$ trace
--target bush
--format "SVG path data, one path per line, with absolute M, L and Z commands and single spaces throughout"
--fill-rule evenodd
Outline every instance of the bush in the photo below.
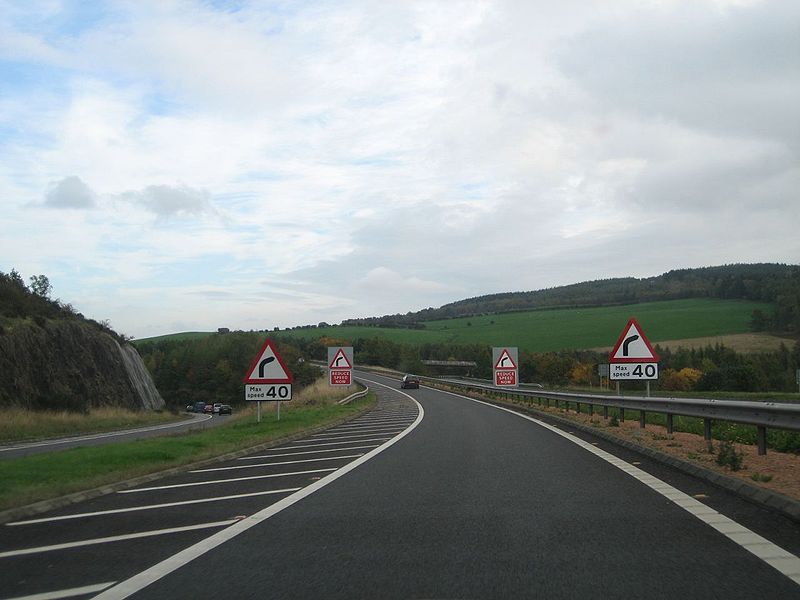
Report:
M 721 466 L 727 467 L 732 471 L 737 471 L 741 469 L 743 465 L 743 453 L 737 452 L 734 443 L 729 440 L 724 440 L 719 442 L 719 448 L 716 463 Z

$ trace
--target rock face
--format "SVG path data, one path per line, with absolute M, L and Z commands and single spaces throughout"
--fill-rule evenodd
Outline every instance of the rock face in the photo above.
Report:
M 41 320 L 35 323 L 27 321 L 17 321 L 13 327 L 4 327 L 0 333 L 0 406 L 33 409 L 84 411 L 103 406 L 117 406 L 132 409 L 159 409 L 164 407 L 164 403 L 135 348 L 126 344 L 121 346 L 112 336 L 97 330 L 80 321 L 63 321 Z

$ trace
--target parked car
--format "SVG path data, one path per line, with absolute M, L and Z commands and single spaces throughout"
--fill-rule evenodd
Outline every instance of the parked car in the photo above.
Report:
M 203 412 L 207 414 L 214 414 L 214 408 L 213 404 L 206 404 Z
M 228 414 L 232 414 L 232 408 L 230 405 L 224 404 L 220 404 L 219 409 L 219 415 Z
M 410 374 L 406 374 L 401 381 L 401 389 L 405 389 L 410 388 L 419 389 L 420 381 L 418 377 Z
M 213 406 L 213 412 L 218 415 L 221 404 L 221 403 L 214 403 Z
M 199 402 L 195 402 L 193 410 L 197 413 L 203 412 L 205 411 L 206 403 L 202 401 L 197 401 Z

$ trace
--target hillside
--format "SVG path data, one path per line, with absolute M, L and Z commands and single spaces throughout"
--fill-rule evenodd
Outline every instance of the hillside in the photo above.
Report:
M 698 299 L 742 300 L 772 304 L 761 313 L 757 329 L 793 333 L 800 332 L 800 266 L 776 264 L 738 264 L 703 268 L 674 270 L 649 278 L 621 278 L 592 281 L 536 291 L 501 293 L 460 300 L 437 308 L 430 308 L 412 313 L 344 320 L 341 325 L 422 328 L 428 326 L 428 321 L 554 308 L 581 308 L 622 305 L 693 298 Z
M 32 278 L 32 289 L 28 288 L 15 270 L 8 274 L 0 272 L 0 407 L 81 411 L 104 406 L 117 406 L 132 409 L 160 409 L 165 405 L 136 350 L 105 324 L 88 320 L 67 305 L 49 299 L 49 283 L 45 277 Z
M 417 345 L 426 344 L 455 344 L 511 345 L 530 352 L 573 350 L 612 346 L 629 317 L 636 315 L 652 343 L 685 338 L 711 338 L 716 336 L 749 333 L 751 329 L 752 312 L 756 310 L 767 311 L 771 306 L 766 303 L 732 300 L 698 299 L 643 303 L 632 305 L 569 309 L 556 309 L 506 313 L 457 318 L 426 322 L 424 329 L 354 326 L 340 326 L 295 330 L 289 333 L 294 337 L 310 340 L 325 336 L 337 339 L 350 340 L 381 337 L 397 343 Z

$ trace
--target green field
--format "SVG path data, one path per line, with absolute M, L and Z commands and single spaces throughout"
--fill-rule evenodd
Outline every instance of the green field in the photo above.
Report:
M 716 336 L 750 332 L 751 311 L 759 309 L 767 313 L 772 311 L 771 304 L 737 300 L 689 299 L 620 306 L 577 309 L 561 309 L 499 314 L 426 322 L 426 329 L 420 330 L 368 327 L 348 327 L 336 326 L 324 328 L 298 329 L 280 332 L 297 337 L 314 339 L 324 335 L 343 340 L 352 340 L 358 338 L 383 337 L 392 341 L 408 344 L 435 343 L 505 345 L 536 352 L 555 351 L 565 349 L 583 349 L 613 346 L 629 318 L 636 317 L 651 342 Z

